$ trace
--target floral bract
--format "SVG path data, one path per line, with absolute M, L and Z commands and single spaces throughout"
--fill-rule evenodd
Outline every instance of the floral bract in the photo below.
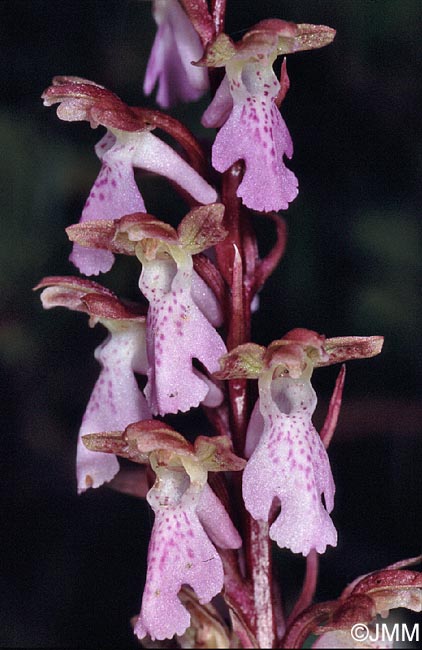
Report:
M 358 578 L 348 585 L 338 599 L 312 605 L 290 625 L 284 638 L 287 647 L 301 648 L 310 634 L 319 636 L 311 647 L 316 648 L 391 648 L 394 635 L 388 637 L 378 633 L 374 627 L 378 616 L 385 618 L 392 609 L 405 608 L 415 612 L 422 612 L 422 573 L 407 569 L 410 565 L 420 563 L 422 556 L 410 558 Z

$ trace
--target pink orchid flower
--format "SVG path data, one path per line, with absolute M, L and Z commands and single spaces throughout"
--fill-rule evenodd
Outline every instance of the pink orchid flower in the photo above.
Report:
M 207 49 L 199 64 L 218 67 L 225 66 L 226 74 L 210 105 L 203 115 L 202 122 L 206 127 L 221 127 L 216 137 L 212 151 L 212 164 L 217 171 L 223 172 L 240 159 L 245 162 L 245 172 L 236 193 L 248 208 L 266 212 L 287 209 L 288 205 L 298 195 L 298 182 L 293 172 L 286 167 L 283 157 L 292 158 L 293 146 L 289 132 L 278 107 L 287 90 L 289 84 L 285 66 L 282 67 L 282 87 L 274 72 L 273 66 L 275 59 L 282 54 L 319 47 L 331 43 L 336 31 L 324 26 L 298 25 L 274 19 L 260 22 L 246 34 L 238 44 L 222 33 Z
M 207 483 L 208 471 L 238 471 L 244 467 L 245 461 L 232 453 L 229 439 L 225 436 L 210 438 L 199 436 L 193 445 L 169 426 L 157 421 L 151 420 L 131 425 L 122 433 L 91 435 L 84 437 L 84 443 L 92 450 L 108 450 L 135 461 L 150 464 L 156 475 L 155 485 L 148 491 L 147 500 L 155 514 L 155 518 L 148 552 L 146 581 L 140 614 L 135 625 L 135 634 L 141 639 L 148 635 L 154 640 L 161 640 L 184 634 L 190 623 L 190 614 L 177 596 L 183 585 L 189 585 L 195 592 L 200 603 L 208 603 L 223 589 L 224 575 L 222 562 L 216 546 L 223 549 L 232 549 L 241 547 L 241 539 L 224 506 Z
M 322 554 L 328 545 L 336 546 L 337 533 L 329 514 L 333 510 L 335 488 L 328 457 L 323 441 L 311 421 L 318 400 L 310 380 L 314 368 L 351 359 L 370 357 L 380 352 L 383 341 L 382 337 L 343 337 L 328 339 L 309 330 L 295 329 L 265 349 L 252 343 L 237 347 L 221 360 L 222 370 L 215 375 L 219 378 L 258 377 L 259 398 L 251 415 L 246 439 L 245 456 L 249 459 L 243 474 L 243 496 L 246 508 L 255 520 L 272 521 L 269 531 L 270 537 L 279 545 L 306 556 L 313 549 Z M 274 503 L 281 505 L 281 511 L 275 517 Z M 336 396 L 336 403 L 341 399 L 341 390 Z M 330 411 L 338 413 L 339 404 Z M 329 440 L 333 430 L 324 437 Z
M 152 48 L 147 67 L 144 83 L 144 92 L 149 95 L 158 81 L 157 104 L 166 109 L 180 102 L 196 101 L 208 90 L 209 84 L 207 69 L 194 67 L 191 62 L 199 60 L 203 53 L 203 49 L 200 39 L 191 22 L 177 0 L 153 0 L 153 13 L 158 29 Z
M 68 277 L 53 277 L 43 279 L 36 288 L 44 288 L 41 297 L 44 308 L 49 309 L 58 305 L 89 314 L 91 325 L 100 322 L 109 330 L 108 338 L 95 350 L 95 357 L 102 367 L 90 397 L 79 432 L 77 446 L 77 480 L 78 494 L 90 487 L 96 488 L 112 479 L 119 470 L 119 464 L 115 455 L 90 452 L 81 441 L 84 434 L 121 429 L 130 423 L 151 418 L 151 413 L 144 396 L 138 387 L 135 373 L 146 374 L 147 368 L 145 336 L 146 332 L 145 317 L 132 312 L 120 302 L 114 294 L 97 283 L 78 278 Z
M 167 177 L 200 203 L 212 203 L 217 197 L 215 190 L 203 179 L 201 175 L 168 145 L 152 133 L 154 114 L 129 107 L 114 94 L 93 82 L 73 77 L 57 77 L 43 94 L 44 104 L 49 105 L 60 103 L 57 112 L 61 119 L 70 121 L 79 120 L 88 120 L 93 128 L 103 124 L 107 129 L 107 134 L 96 144 L 96 152 L 102 163 L 101 169 L 82 211 L 81 222 L 103 219 L 116 219 L 131 213 L 145 211 L 145 205 L 134 177 L 134 169 L 139 168 Z M 86 275 L 95 275 L 109 271 L 115 258 L 110 251 L 85 249 L 76 244 L 70 258 L 80 271 Z
M 193 269 L 193 255 L 212 246 L 227 235 L 221 225 L 224 209 L 220 203 L 192 209 L 181 222 L 177 230 L 145 213 L 132 214 L 114 221 L 88 222 L 69 227 L 67 231 L 71 239 L 86 246 L 137 255 L 142 264 L 139 288 L 149 303 L 146 340 L 148 363 L 148 381 L 144 391 L 153 414 L 163 415 L 180 411 L 184 412 L 202 403 L 211 407 L 219 405 L 223 398 L 223 394 L 213 381 L 207 377 L 204 370 L 193 365 L 195 358 L 209 374 L 215 372 L 219 366 L 219 360 L 227 351 L 223 340 L 215 328 L 222 324 L 222 312 L 213 292 Z

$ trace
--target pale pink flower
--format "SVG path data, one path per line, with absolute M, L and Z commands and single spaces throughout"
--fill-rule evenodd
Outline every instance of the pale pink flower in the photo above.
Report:
M 62 120 L 88 120 L 93 128 L 103 124 L 107 129 L 107 134 L 96 144 L 96 152 L 102 163 L 101 169 L 83 209 L 80 222 L 118 218 L 131 213 L 145 211 L 145 205 L 134 177 L 134 169 L 140 168 L 166 177 L 178 185 L 200 203 L 211 203 L 216 200 L 217 194 L 201 175 L 167 144 L 151 132 L 153 127 L 145 122 L 145 117 L 141 111 L 129 107 L 114 94 L 100 86 L 86 80 L 69 77 L 53 79 L 53 84 L 43 94 L 44 104 L 49 105 L 60 103 L 57 112 Z M 76 243 L 70 259 L 84 275 L 96 275 L 101 272 L 107 272 L 113 264 L 114 256 L 110 251 L 83 248 Z
M 335 488 L 327 453 L 323 441 L 311 421 L 317 401 L 311 382 L 313 368 L 352 359 L 370 357 L 381 352 L 383 337 L 341 337 L 328 339 L 312 331 L 298 328 L 290 332 L 266 348 L 252 343 L 237 346 L 220 360 L 221 370 L 215 374 L 218 379 L 258 378 L 259 397 L 251 416 L 246 437 L 245 456 L 249 459 L 243 474 L 243 495 L 246 508 L 255 520 L 270 521 L 269 535 L 278 545 L 307 556 L 312 549 L 324 553 L 327 545 L 336 546 L 337 533 L 329 514 L 333 510 Z M 324 429 L 324 441 L 328 443 L 332 436 L 340 407 L 344 373 L 341 373 L 335 389 Z
M 316 396 L 310 382 L 309 370 L 299 378 L 283 377 L 272 379 L 273 369 L 262 374 L 259 380 L 259 399 L 252 415 L 248 432 L 249 442 L 259 434 L 259 442 L 252 452 L 243 476 L 243 494 L 246 508 L 255 519 L 268 520 L 273 500 L 277 499 L 281 506 L 281 512 L 270 527 L 270 536 L 281 547 L 290 548 L 293 552 L 308 555 L 312 548 L 323 554 L 327 545 L 335 546 L 337 542 L 337 533 L 329 515 L 333 508 L 335 488 L 327 453 L 311 419 L 317 403 Z
M 241 546 L 242 541 L 223 504 L 207 483 L 208 472 L 237 471 L 242 470 L 246 462 L 233 454 L 228 436 L 207 437 L 199 435 L 192 444 L 166 424 L 155 419 L 130 425 L 124 432 L 103 433 L 85 436 L 84 442 L 90 450 L 105 450 L 143 464 L 150 464 L 156 476 L 156 482 L 147 494 L 147 500 L 154 512 L 155 516 L 148 553 L 146 582 L 139 616 L 135 625 L 135 634 L 141 639 L 148 635 L 154 640 L 161 640 L 184 634 L 190 623 L 189 612 L 178 597 L 183 584 L 193 589 L 200 603 L 205 604 L 222 591 L 224 583 L 224 569 L 218 549 L 235 549 Z
M 276 211 L 287 208 L 298 194 L 298 182 L 293 172 L 286 167 L 284 157 L 291 158 L 293 154 L 293 145 L 288 129 L 279 111 L 279 105 L 288 87 L 288 78 L 284 65 L 282 69 L 282 87 L 273 70 L 274 61 L 278 56 L 305 49 L 312 49 L 330 43 L 336 32 L 324 26 L 298 25 L 274 19 L 262 21 L 245 34 L 240 42 L 235 43 L 223 33 L 208 48 L 199 64 L 217 67 L 225 67 L 226 74 L 210 105 L 203 115 L 202 122 L 206 127 L 221 127 L 212 148 L 212 164 L 217 171 L 224 172 L 239 159 L 245 162 L 244 175 L 236 193 L 247 207 L 260 211 Z
M 160 640 L 184 633 L 190 623 L 189 613 L 178 598 L 178 594 L 183 584 L 190 585 L 201 603 L 207 603 L 222 590 L 224 581 L 223 564 L 214 543 L 218 543 L 221 548 L 240 548 L 241 540 L 222 504 L 207 484 L 192 480 L 187 472 L 163 467 L 156 467 L 157 480 L 155 486 L 148 492 L 147 499 L 155 514 L 155 518 L 148 553 L 148 570 L 140 614 L 135 627 L 135 632 L 140 639 L 148 634 L 154 639 Z
M 180 102 L 197 101 L 209 88 L 208 73 L 206 69 L 193 66 L 192 62 L 196 61 L 203 55 L 203 49 L 200 39 L 191 22 L 177 0 L 153 0 L 153 15 L 158 27 L 147 66 L 144 84 L 144 91 L 148 96 L 152 91 L 158 81 L 157 104 L 166 109 Z
M 78 435 L 76 469 L 77 467 L 77 485 L 79 494 L 91 486 L 95 488 L 112 479 L 119 470 L 119 464 L 115 455 L 87 450 L 81 439 L 85 434 L 123 429 L 130 423 L 151 418 L 151 412 L 144 396 L 137 386 L 136 373 L 147 374 L 146 346 L 145 342 L 146 328 L 145 318 L 133 313 L 122 304 L 113 293 L 96 283 L 84 279 L 68 277 L 44 278 L 37 288 L 44 288 L 41 297 L 43 305 L 47 309 L 58 306 L 63 306 L 73 310 L 83 311 L 91 316 L 91 323 L 99 322 L 106 327 L 109 333 L 105 340 L 95 351 L 95 357 L 101 367 L 100 373 L 91 394 Z
M 193 208 L 182 220 L 177 230 L 145 213 L 136 213 L 116 220 L 87 222 L 68 227 L 67 232 L 72 240 L 85 246 L 137 255 L 142 265 L 138 286 L 150 305 L 147 314 L 147 336 L 148 378 L 145 393 L 153 414 L 163 415 L 188 410 L 202 403 L 208 406 L 218 406 L 223 398 L 223 393 L 206 374 L 218 371 L 220 358 L 227 351 L 223 340 L 215 328 L 223 323 L 221 308 L 213 292 L 195 272 L 193 266 L 193 255 L 212 246 L 226 237 L 226 232 L 221 226 L 224 209 L 219 203 Z M 194 359 L 202 365 L 195 368 Z

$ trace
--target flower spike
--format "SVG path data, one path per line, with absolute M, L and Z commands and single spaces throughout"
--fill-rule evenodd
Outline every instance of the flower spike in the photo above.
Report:
M 93 128 L 102 125 L 108 129 L 107 134 L 96 144 L 96 152 L 103 165 L 83 209 L 81 223 L 99 219 L 115 219 L 131 213 L 145 211 L 145 205 L 134 178 L 134 168 L 141 168 L 167 177 L 186 191 L 199 203 L 211 203 L 216 200 L 216 192 L 200 175 L 169 146 L 151 132 L 158 122 L 148 120 L 149 113 L 128 106 L 115 95 L 98 84 L 74 77 L 55 77 L 52 85 L 42 95 L 46 106 L 59 103 L 57 111 L 59 118 L 66 120 L 88 120 Z M 111 268 L 114 258 L 110 251 L 85 250 L 76 244 L 71 255 L 71 261 L 86 275 L 96 275 Z
M 247 207 L 258 211 L 267 212 L 285 209 L 298 193 L 296 176 L 285 166 L 284 157 L 291 158 L 293 154 L 293 144 L 286 125 L 279 112 L 278 108 L 287 91 L 289 83 L 284 61 L 282 69 L 282 86 L 273 71 L 273 64 L 277 56 L 303 50 L 312 49 L 326 45 L 334 39 L 335 31 L 328 27 L 289 23 L 275 19 L 260 22 L 245 35 L 239 43 L 235 43 L 225 34 L 220 34 L 214 42 L 207 47 L 205 55 L 197 64 L 215 67 L 225 67 L 226 74 L 213 100 L 203 116 L 202 123 L 207 127 L 222 127 L 218 133 L 212 149 L 212 163 L 217 171 L 224 172 L 239 159 L 245 160 L 245 173 L 237 193 Z
M 87 313 L 90 317 L 90 325 L 101 322 L 109 331 L 109 337 L 95 350 L 95 356 L 101 365 L 101 372 L 93 390 L 83 418 L 79 433 L 77 447 L 77 477 L 78 493 L 84 492 L 89 487 L 98 487 L 113 478 L 119 470 L 119 464 L 115 455 L 91 453 L 82 442 L 82 436 L 88 433 L 121 428 L 132 422 L 152 417 L 144 396 L 140 391 L 136 382 L 135 373 L 147 374 L 145 339 L 145 316 L 139 314 L 119 301 L 113 293 L 95 282 L 73 277 L 49 277 L 43 279 L 35 289 L 43 289 L 41 297 L 44 308 L 48 309 L 59 306 Z

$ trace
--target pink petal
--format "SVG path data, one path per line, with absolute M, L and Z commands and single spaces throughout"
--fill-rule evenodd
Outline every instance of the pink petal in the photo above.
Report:
M 151 413 L 144 397 L 138 387 L 134 372 L 134 365 L 139 365 L 139 360 L 144 355 L 141 348 L 146 346 L 140 327 L 114 331 L 97 349 L 95 354 L 102 367 L 100 375 L 95 385 L 85 413 L 79 433 L 77 452 L 77 471 L 78 493 L 84 492 L 88 487 L 97 487 L 112 479 L 119 470 L 117 458 L 111 454 L 90 451 L 83 445 L 82 436 L 89 433 L 96 433 L 123 429 L 132 422 L 151 418 Z
M 217 128 L 223 125 L 227 120 L 233 108 L 233 99 L 230 92 L 230 90 L 228 78 L 226 74 L 218 88 L 212 101 L 204 113 L 201 120 L 202 125 L 207 128 Z
M 97 152 L 102 160 L 102 167 L 83 209 L 80 222 L 102 219 L 115 219 L 134 212 L 145 212 L 145 205 L 134 178 L 134 174 L 131 161 L 133 149 L 117 144 L 113 145 L 110 139 L 103 138 L 97 145 Z M 80 271 L 86 275 L 96 275 L 101 272 L 107 272 L 113 264 L 114 256 L 110 251 L 82 247 L 78 244 L 74 244 L 70 259 Z
M 193 371 L 195 375 L 201 379 L 208 387 L 208 391 L 205 397 L 202 401 L 202 404 L 210 408 L 215 408 L 218 406 L 220 406 L 223 401 L 224 397 L 224 393 L 216 383 L 208 377 L 194 368 Z
M 203 47 L 199 37 L 189 18 L 182 9 L 178 0 L 170 0 L 169 19 L 172 28 L 177 49 L 181 61 L 186 73 L 187 78 L 192 88 L 203 93 L 209 88 L 208 73 L 207 68 L 192 65 L 192 63 L 199 60 L 203 54 Z
M 259 405 L 259 399 L 256 403 L 251 415 L 248 426 L 245 445 L 245 450 L 244 454 L 245 458 L 249 459 L 257 446 L 261 438 L 264 428 L 264 419 L 260 410 Z
M 292 151 L 292 143 L 288 130 L 275 104 L 263 106 L 259 104 L 257 98 L 251 98 L 251 104 L 235 105 L 229 118 L 217 135 L 212 152 L 212 164 L 217 171 L 224 172 L 235 162 L 241 159 L 245 160 L 245 173 L 237 193 L 247 207 L 260 211 L 276 211 L 288 208 L 288 203 L 294 200 L 298 193 L 296 176 L 284 165 L 283 157 Z
M 284 164 L 284 156 L 291 158 L 293 151 L 291 137 L 275 103 L 280 85 L 270 64 L 245 63 L 240 72 L 236 65 L 233 69 L 228 64 L 227 71 L 230 92 L 233 98 L 233 109 L 229 117 L 217 135 L 212 152 L 212 164 L 220 173 L 226 170 L 235 162 L 241 159 L 245 161 L 245 173 L 237 193 L 247 207 L 260 211 L 276 211 L 287 208 L 289 203 L 297 196 L 297 178 Z
M 200 603 L 207 603 L 222 590 L 224 578 L 222 562 L 215 548 L 208 538 L 198 518 L 196 510 L 201 493 L 197 486 L 189 485 L 188 476 L 173 471 L 161 469 L 159 487 L 155 486 L 150 490 L 147 498 L 155 513 L 155 519 L 148 554 L 148 566 L 145 590 L 143 595 L 141 611 L 135 627 L 135 634 L 142 639 L 147 633 L 154 639 L 172 638 L 174 634 L 182 635 L 190 623 L 189 613 L 179 600 L 178 594 L 183 584 L 189 585 L 195 591 Z
M 192 65 L 192 62 L 201 58 L 203 50 L 200 40 L 190 21 L 176 0 L 169 0 L 164 4 L 155 2 L 154 13 L 159 27 L 153 45 L 147 67 L 144 85 L 144 93 L 150 94 L 158 80 L 157 103 L 164 108 L 168 108 L 181 101 L 196 101 L 208 88 L 208 74 L 206 69 Z
M 148 61 L 144 80 L 143 89 L 144 93 L 147 95 L 151 94 L 157 81 L 161 84 L 160 77 L 164 66 L 166 47 L 168 38 L 164 38 L 167 31 L 168 33 L 168 27 L 165 25 L 160 25 L 156 34 Z M 168 105 L 157 102 L 164 108 L 168 108 Z
M 217 200 L 217 193 L 204 179 L 167 144 L 151 133 L 145 131 L 137 135 L 137 145 L 133 152 L 132 164 L 137 167 L 165 176 L 185 190 L 195 199 L 199 202 L 205 204 L 212 203 Z
M 223 505 L 219 499 L 208 484 L 206 484 L 201 494 L 200 500 L 197 509 L 197 514 L 202 525 L 213 543 L 219 547 L 225 549 L 229 548 L 234 549 L 240 548 L 242 544 L 242 540 Z
M 192 297 L 197 306 L 211 323 L 216 327 L 221 326 L 223 321 L 223 316 L 221 307 L 213 291 L 199 275 L 194 271 L 192 275 L 192 282 L 191 289 Z
M 116 219 L 135 212 L 145 212 L 145 205 L 135 180 L 133 167 L 139 167 L 166 176 L 188 192 L 193 198 L 202 203 L 213 203 L 217 197 L 216 191 L 168 145 L 149 132 L 141 131 L 126 137 L 123 144 L 118 140 L 113 143 L 114 136 L 106 136 L 97 145 L 96 150 L 103 164 L 99 175 L 84 206 L 80 222 L 102 219 Z M 96 274 L 109 271 L 115 259 L 111 251 L 83 247 L 75 243 L 70 259 L 85 275 Z
M 169 108 L 175 105 L 180 101 L 185 102 L 198 100 L 203 92 L 191 86 L 176 46 L 170 24 L 166 23 L 161 25 L 157 33 L 147 68 L 144 86 L 144 91 L 147 95 L 151 93 L 156 82 L 158 81 L 158 89 L 156 99 L 157 103 L 163 108 Z
M 222 339 L 194 302 L 191 294 L 192 268 L 181 268 L 177 270 L 174 261 L 157 260 L 144 263 L 139 284 L 140 289 L 150 303 L 147 322 L 147 349 L 150 366 L 145 394 L 154 414 L 175 413 L 180 410 L 184 412 L 200 404 L 206 397 L 209 391 L 209 387 L 192 365 L 193 358 L 198 359 L 211 374 L 219 368 L 219 358 L 227 351 Z
M 312 423 L 311 419 L 316 403 L 315 394 L 309 381 L 281 377 L 271 382 L 260 380 L 260 408 L 264 422 L 262 436 L 245 469 L 243 477 L 243 492 L 246 508 L 255 519 L 267 520 L 275 497 L 281 502 L 281 512 L 270 528 L 270 536 L 278 545 L 307 555 L 313 547 L 322 554 L 328 544 L 335 546 L 337 541 L 336 531 L 328 513 L 332 511 L 335 488 L 327 455 L 321 440 Z M 327 510 L 320 499 L 323 494 Z

